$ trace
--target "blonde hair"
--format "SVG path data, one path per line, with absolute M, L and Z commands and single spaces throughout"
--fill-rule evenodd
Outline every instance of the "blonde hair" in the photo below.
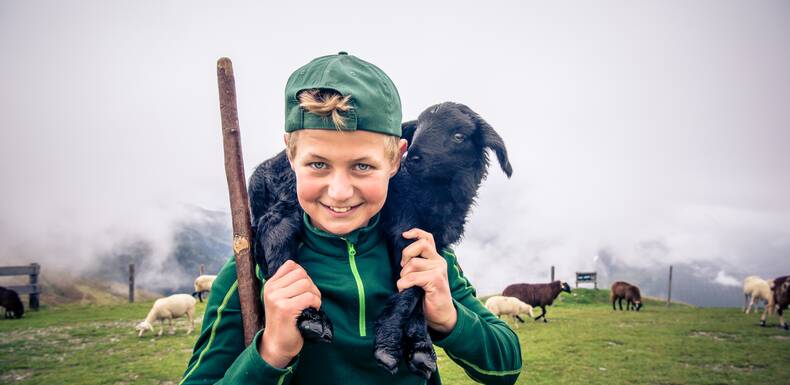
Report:
M 342 128 L 345 128 L 345 119 L 339 112 L 347 112 L 351 107 L 348 102 L 352 95 L 343 96 L 335 90 L 327 89 L 309 89 L 298 93 L 299 105 L 308 112 L 321 116 L 327 116 L 331 115 L 332 121 L 337 129 L 342 132 Z M 394 162 L 400 154 L 399 147 L 399 138 L 391 135 L 381 134 L 385 136 L 385 155 L 389 160 Z M 290 159 L 294 158 L 300 130 L 290 132 L 286 133 L 287 149 L 287 154 Z

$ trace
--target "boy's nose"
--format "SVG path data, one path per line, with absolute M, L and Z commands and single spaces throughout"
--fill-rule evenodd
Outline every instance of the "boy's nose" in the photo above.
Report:
M 354 190 L 348 175 L 344 173 L 336 173 L 331 180 L 328 189 L 328 196 L 337 203 L 343 202 L 349 200 L 353 195 L 353 190 Z

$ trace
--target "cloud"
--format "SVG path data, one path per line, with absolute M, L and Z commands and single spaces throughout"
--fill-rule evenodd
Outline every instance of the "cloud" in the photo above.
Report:
M 723 271 L 719 271 L 713 281 L 721 285 L 726 286 L 739 287 L 741 286 L 741 282 L 735 278 L 727 274 Z

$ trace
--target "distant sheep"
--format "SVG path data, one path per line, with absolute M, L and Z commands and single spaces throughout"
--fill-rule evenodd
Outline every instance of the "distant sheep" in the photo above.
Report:
M 195 290 L 192 294 L 193 297 L 197 297 L 203 303 L 203 294 L 211 292 L 211 287 L 213 283 L 216 278 L 216 275 L 200 275 L 195 279 L 194 284 L 194 290 Z
M 518 284 L 514 284 L 507 286 L 501 295 L 515 297 L 528 304 L 534 307 L 540 307 L 543 313 L 534 319 L 537 320 L 541 318 L 547 323 L 545 306 L 550 306 L 559 294 L 563 291 L 570 293 L 571 291 L 570 287 L 566 282 L 554 281 L 553 282 L 540 284 L 528 284 L 524 283 Z
M 769 283 L 773 295 L 773 299 L 771 307 L 775 306 L 776 311 L 780 318 L 779 326 L 784 328 L 786 330 L 790 330 L 788 324 L 783 315 L 784 310 L 787 309 L 790 304 L 790 276 L 783 276 L 775 279 Z M 761 318 L 760 326 L 765 326 L 765 320 L 768 311 L 767 307 Z
M 745 304 L 744 308 L 745 314 L 749 314 L 750 310 L 758 300 L 762 300 L 766 303 L 765 307 L 769 314 L 773 312 L 773 294 L 770 288 L 769 282 L 756 276 L 750 276 L 744 279 L 743 290 L 745 298 Z
M 532 306 L 529 305 L 514 297 L 497 296 L 493 296 L 485 301 L 485 307 L 499 318 L 502 315 L 511 315 L 514 319 L 515 327 L 518 328 L 518 322 L 524 323 L 523 319 L 519 317 L 519 314 L 529 314 L 530 318 L 534 316 Z
M 24 312 L 24 307 L 16 291 L 2 287 L 0 287 L 0 307 L 3 307 L 5 310 L 4 318 L 21 318 Z
M 146 318 L 135 327 L 139 331 L 138 336 L 141 337 L 146 330 L 154 331 L 153 324 L 158 320 L 161 322 L 158 336 L 163 335 L 164 319 L 169 320 L 170 330 L 173 334 L 173 319 L 181 317 L 185 315 L 189 318 L 190 325 L 186 335 L 190 334 L 194 329 L 194 315 L 196 302 L 195 298 L 188 294 L 175 294 L 168 297 L 157 299 L 154 303 Z
M 612 304 L 613 310 L 617 310 L 615 304 L 617 303 L 621 311 L 623 310 L 622 303 L 623 299 L 625 299 L 627 303 L 626 310 L 634 310 L 638 311 L 641 309 L 642 305 L 641 293 L 638 287 L 629 283 L 622 281 L 616 281 L 611 285 L 610 300 Z

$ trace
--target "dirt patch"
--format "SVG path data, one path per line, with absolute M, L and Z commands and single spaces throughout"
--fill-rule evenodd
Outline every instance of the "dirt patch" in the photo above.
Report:
M 790 340 L 790 336 L 776 335 L 771 337 L 772 339 L 783 340 Z
M 607 346 L 619 346 L 624 345 L 624 343 L 623 341 L 615 340 L 607 340 L 606 343 Z
M 8 372 L 0 375 L 0 383 L 7 383 L 21 381 L 26 380 L 32 378 L 33 374 L 33 370 L 11 370 Z
M 694 331 L 689 334 L 692 337 L 703 337 L 710 338 L 714 340 L 719 341 L 732 340 L 737 339 L 738 336 L 734 334 L 715 332 L 698 331 Z
M 765 365 L 743 365 L 721 364 L 708 364 L 698 365 L 700 368 L 717 372 L 732 372 L 749 373 L 753 371 L 765 368 Z

